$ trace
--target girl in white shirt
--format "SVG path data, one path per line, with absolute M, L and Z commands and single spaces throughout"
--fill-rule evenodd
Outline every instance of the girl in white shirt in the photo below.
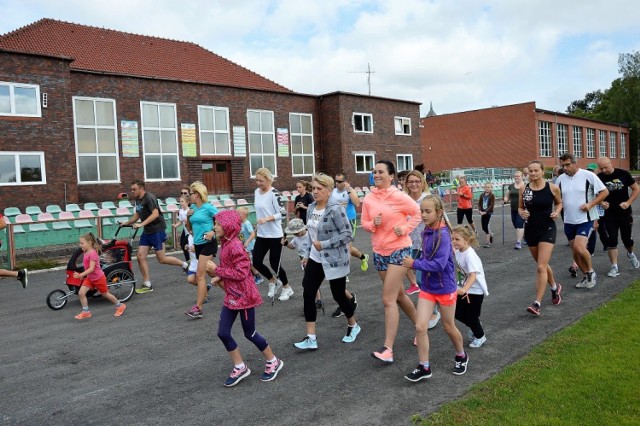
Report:
M 458 299 L 456 305 L 455 318 L 470 328 L 473 337 L 469 347 L 478 348 L 487 340 L 480 320 L 481 308 L 484 296 L 489 295 L 485 278 L 482 262 L 472 246 L 479 247 L 475 232 L 467 226 L 460 225 L 453 228 L 452 239 L 456 261 L 459 269 L 458 280 Z

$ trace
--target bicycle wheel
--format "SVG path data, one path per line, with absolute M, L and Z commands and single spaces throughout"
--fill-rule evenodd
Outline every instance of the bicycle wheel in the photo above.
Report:
M 132 296 L 135 289 L 135 281 L 132 272 L 124 269 L 116 269 L 109 272 L 107 276 L 107 284 L 110 292 L 121 302 L 127 302 Z
M 63 308 L 66 304 L 68 300 L 67 293 L 62 290 L 57 289 L 49 293 L 46 300 L 48 307 L 54 310 L 59 310 Z

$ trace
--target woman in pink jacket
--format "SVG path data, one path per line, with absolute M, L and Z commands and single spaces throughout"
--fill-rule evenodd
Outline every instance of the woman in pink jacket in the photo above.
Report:
M 391 184 L 395 175 L 395 166 L 391 161 L 381 160 L 376 163 L 374 170 L 374 181 L 375 187 L 364 197 L 361 221 L 364 229 L 372 233 L 372 240 L 375 266 L 383 282 L 382 300 L 385 312 L 385 337 L 384 346 L 378 351 L 372 352 L 372 357 L 387 363 L 393 362 L 393 347 L 399 324 L 399 306 L 403 311 L 415 324 L 416 312 L 414 304 L 404 291 L 403 280 L 407 270 L 402 267 L 402 258 L 410 256 L 412 242 L 410 236 L 411 231 L 418 225 L 421 219 L 420 210 L 415 201 L 409 196 Z

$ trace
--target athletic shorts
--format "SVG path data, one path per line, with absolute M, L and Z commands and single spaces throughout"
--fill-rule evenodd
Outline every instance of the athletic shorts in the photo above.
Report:
M 438 303 L 444 306 L 448 306 L 455 305 L 457 300 L 457 291 L 449 294 L 436 294 L 430 293 L 420 290 L 419 298 Z
M 155 251 L 159 251 L 164 250 L 164 243 L 166 242 L 167 238 L 166 232 L 164 230 L 154 233 L 143 233 L 140 239 L 139 246 L 145 246 L 152 247 Z
M 216 238 L 211 241 L 204 244 L 195 245 L 195 251 L 196 257 L 198 260 L 201 255 L 204 256 L 211 256 L 215 257 L 217 253 L 218 246 Z
M 579 224 L 570 224 L 564 223 L 564 232 L 567 237 L 568 241 L 573 241 L 576 236 L 582 236 L 589 239 L 591 233 L 593 230 L 593 221 L 589 221 Z
M 540 231 L 539 229 L 530 229 L 533 227 L 529 226 L 525 227 L 524 237 L 526 241 L 528 246 L 532 247 L 536 247 L 540 242 L 555 244 L 556 240 L 556 235 L 557 231 L 555 223 L 551 223 L 548 228 L 548 229 Z
M 393 252 L 389 256 L 384 256 L 374 252 L 374 263 L 377 271 L 387 271 L 389 264 L 401 266 L 402 264 L 402 260 L 406 257 L 411 257 L 411 247 L 406 248 L 400 249 Z
M 88 278 L 84 277 L 86 278 L 82 281 L 82 286 L 97 290 L 98 291 L 102 294 L 106 294 L 108 291 L 108 289 L 105 275 L 102 275 L 102 277 L 94 281 L 92 281 Z

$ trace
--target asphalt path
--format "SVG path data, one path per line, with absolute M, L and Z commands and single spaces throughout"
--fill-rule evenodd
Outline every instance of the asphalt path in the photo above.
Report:
M 64 270 L 31 273 L 27 290 L 11 279 L 0 280 L 0 424 L 322 424 L 409 424 L 411 415 L 432 413 L 443 403 L 462 397 L 472 385 L 487 379 L 522 357 L 550 335 L 580 319 L 585 314 L 609 300 L 640 275 L 621 253 L 619 278 L 607 278 L 608 260 L 599 241 L 593 259 L 599 284 L 591 290 L 574 288 L 577 280 L 569 277 L 570 250 L 560 229 L 551 264 L 564 291 L 561 305 L 552 306 L 548 291 L 538 318 L 525 311 L 534 298 L 535 265 L 527 248 L 513 250 L 515 232 L 505 211 L 506 243 L 502 245 L 502 219 L 500 208 L 491 220 L 495 236 L 494 247 L 476 249 L 483 261 L 490 293 L 483 303 L 482 318 L 488 341 L 479 349 L 468 348 L 470 360 L 466 375 L 453 376 L 454 350 L 440 323 L 430 334 L 433 377 L 413 385 L 402 377 L 418 363 L 413 326 L 403 314 L 394 350 L 395 363 L 385 366 L 369 355 L 384 343 L 384 318 L 381 300 L 381 283 L 371 261 L 369 271 L 361 272 L 359 262 L 352 262 L 349 288 L 356 292 L 359 304 L 356 314 L 363 331 L 352 345 L 340 342 L 347 325 L 344 317 L 335 319 L 330 316 L 336 306 L 326 282 L 321 289 L 327 306 L 325 316 L 320 313 L 317 326 L 319 350 L 306 352 L 298 351 L 292 344 L 305 337 L 301 284 L 302 274 L 295 251 L 286 250 L 283 262 L 295 292 L 290 301 L 272 304 L 266 300 L 267 285 L 259 286 L 266 303 L 257 309 L 258 329 L 285 364 L 275 382 L 262 383 L 258 378 L 264 367 L 264 359 L 235 324 L 233 334 L 253 374 L 231 389 L 222 385 L 233 366 L 216 334 L 222 295 L 216 288 L 201 320 L 189 319 L 185 314 L 195 301 L 195 288 L 187 284 L 181 268 L 159 265 L 154 258 L 150 261 L 154 293 L 133 296 L 123 317 L 113 318 L 113 306 L 103 298 L 90 300 L 93 317 L 82 322 L 74 319 L 81 306 L 75 295 L 61 311 L 49 310 L 44 300 L 51 290 L 64 288 Z M 359 228 L 354 245 L 371 254 L 370 236 Z M 467 328 L 457 323 L 465 336 Z M 142 278 L 135 265 L 136 278 Z

